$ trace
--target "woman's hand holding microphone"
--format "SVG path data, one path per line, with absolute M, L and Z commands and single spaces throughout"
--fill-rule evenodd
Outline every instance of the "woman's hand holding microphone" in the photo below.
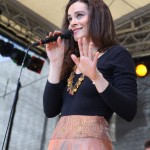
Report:
M 46 44 L 46 52 L 48 57 L 50 61 L 50 69 L 48 78 L 49 82 L 54 83 L 59 83 L 60 79 L 61 69 L 64 57 L 65 47 L 64 40 L 59 37 L 58 37 L 56 41 L 52 42 Z M 55 33 L 50 32 L 48 36 L 46 38 L 61 34 L 63 32 L 57 31 L 53 32 Z

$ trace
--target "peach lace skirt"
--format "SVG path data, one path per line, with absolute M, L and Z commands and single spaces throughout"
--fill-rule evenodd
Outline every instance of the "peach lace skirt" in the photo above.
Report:
M 49 144 L 48 150 L 113 150 L 112 143 L 109 134 L 108 124 L 104 117 L 94 116 L 85 116 L 77 115 L 74 115 L 70 116 L 65 116 L 61 117 L 55 129 Z

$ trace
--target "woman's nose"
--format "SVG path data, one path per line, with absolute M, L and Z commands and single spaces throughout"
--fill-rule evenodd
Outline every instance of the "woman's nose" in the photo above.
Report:
M 77 20 L 75 18 L 71 18 L 73 19 L 70 21 L 70 26 L 75 26 L 77 24 Z

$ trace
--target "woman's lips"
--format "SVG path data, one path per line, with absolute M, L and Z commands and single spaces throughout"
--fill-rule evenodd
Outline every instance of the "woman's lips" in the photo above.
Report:
M 79 32 L 82 28 L 78 28 L 73 30 L 73 34 L 75 34 Z

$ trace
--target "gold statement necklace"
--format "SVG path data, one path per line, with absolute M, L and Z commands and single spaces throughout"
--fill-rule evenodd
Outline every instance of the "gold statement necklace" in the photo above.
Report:
M 85 76 L 82 74 L 76 83 L 73 85 L 73 80 L 75 76 L 75 74 L 76 66 L 75 66 L 69 77 L 67 81 L 67 88 L 68 86 L 67 91 L 70 93 L 68 94 L 74 95 L 77 91 L 79 87 L 84 79 Z
M 76 83 L 73 85 L 73 80 L 75 76 L 75 74 L 76 66 L 75 66 L 69 77 L 67 81 L 67 92 L 68 90 L 69 94 L 74 95 L 77 91 L 83 80 L 84 80 L 85 76 L 82 74 Z M 109 49 L 113 47 L 114 46 L 110 46 L 110 47 L 104 49 L 103 51 L 106 51 L 104 50 Z

